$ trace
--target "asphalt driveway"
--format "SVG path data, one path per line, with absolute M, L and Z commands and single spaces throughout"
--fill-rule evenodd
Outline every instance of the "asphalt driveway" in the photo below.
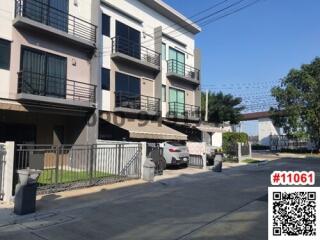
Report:
M 267 190 L 270 180 L 270 174 L 275 170 L 314 170 L 317 174 L 317 183 L 319 187 L 320 159 L 280 159 L 266 164 L 234 167 L 226 169 L 221 173 L 216 173 L 200 171 L 195 174 L 182 174 L 177 177 L 169 178 L 161 178 L 155 183 L 140 184 L 114 189 L 102 190 L 65 198 L 61 198 L 56 194 L 44 197 L 38 201 L 39 211 L 37 215 L 21 218 L 15 223 L 0 227 L 0 239 L 20 240 L 25 239 L 32 240 L 47 239 L 51 240 L 70 239 L 84 240 L 119 239 L 195 239 L 267 239 Z

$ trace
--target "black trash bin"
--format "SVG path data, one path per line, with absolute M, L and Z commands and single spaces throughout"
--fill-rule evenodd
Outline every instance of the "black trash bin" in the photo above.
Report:
M 216 154 L 214 159 L 214 163 L 213 170 L 215 172 L 221 172 L 222 170 L 222 164 L 223 154 Z
M 14 213 L 18 215 L 23 215 L 31 213 L 34 213 L 36 209 L 36 196 L 37 184 L 37 180 L 41 173 L 41 171 L 40 170 L 28 169 L 21 169 L 23 170 L 18 170 L 17 172 L 19 176 L 19 182 L 16 187 L 14 203 Z

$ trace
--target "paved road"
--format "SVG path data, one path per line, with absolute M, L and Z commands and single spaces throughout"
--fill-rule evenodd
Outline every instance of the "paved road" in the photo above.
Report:
M 55 194 L 39 201 L 39 207 L 43 209 L 47 201 L 58 207 L 40 213 L 37 218 L 31 217 L 22 219 L 15 224 L 0 227 L 0 239 L 21 240 L 39 240 L 43 239 L 56 240 L 81 240 L 88 239 L 92 240 L 113 239 L 145 239 L 149 240 L 166 239 L 191 239 L 195 240 L 210 239 L 238 239 L 255 240 L 267 239 L 267 189 L 271 172 L 275 170 L 316 170 L 319 179 L 320 161 L 313 159 L 283 159 L 263 165 L 245 166 L 230 168 L 220 173 L 205 172 L 194 175 L 182 175 L 177 178 L 169 179 L 164 179 L 155 183 L 138 185 L 125 188 L 103 191 L 69 199 L 55 199 Z M 318 180 L 316 185 L 320 186 Z

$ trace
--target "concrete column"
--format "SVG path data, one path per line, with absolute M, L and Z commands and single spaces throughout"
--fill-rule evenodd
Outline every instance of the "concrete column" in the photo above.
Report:
M 237 143 L 238 145 L 238 161 L 240 162 L 242 157 L 241 148 L 241 143 Z
M 162 62 L 162 56 L 160 56 L 160 72 L 155 76 L 154 87 L 154 97 L 156 98 L 160 98 L 161 100 L 162 90 L 162 73 L 163 69 Z M 154 50 L 159 53 L 163 52 L 162 51 L 162 28 L 161 26 L 154 28 Z M 162 111 L 162 101 L 160 101 L 160 111 Z
M 201 54 L 200 49 L 196 48 L 195 47 L 194 54 L 194 67 L 200 70 L 200 74 L 199 78 L 200 80 L 200 84 L 195 90 L 195 94 L 194 105 L 197 106 L 201 106 L 201 74 Z
M 203 169 L 205 170 L 207 167 L 207 156 L 205 152 L 202 156 L 203 164 Z
M 252 143 L 250 142 L 248 142 L 249 148 L 249 158 L 252 158 Z
M 12 201 L 13 180 L 14 172 L 14 161 L 15 143 L 13 142 L 6 142 L 5 145 L 5 151 L 6 149 L 5 158 L 4 177 L 4 199 L 2 199 L 6 202 L 8 202 Z
M 141 178 L 143 178 L 143 168 L 144 170 L 143 166 L 147 158 L 147 143 L 145 142 L 141 142 L 142 147 L 141 150 L 142 148 L 141 153 Z

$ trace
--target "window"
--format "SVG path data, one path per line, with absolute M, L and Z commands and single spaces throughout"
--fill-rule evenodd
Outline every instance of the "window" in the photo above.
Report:
M 66 58 L 41 51 L 23 47 L 22 50 L 21 72 L 22 72 L 20 81 L 21 81 L 20 85 L 21 87 L 20 92 L 28 93 L 38 95 L 57 97 L 61 98 L 65 98 L 66 94 L 66 82 L 67 66 L 67 62 Z
M 166 102 L 166 85 L 162 85 L 162 95 L 161 96 L 162 102 Z
M 161 51 L 162 56 L 162 60 L 166 60 L 166 44 L 164 43 L 162 43 L 162 53 Z
M 0 39 L 0 69 L 4 69 L 9 70 L 10 68 L 10 56 L 11 46 L 10 42 L 6 40 Z
M 116 51 L 136 58 L 140 59 L 141 45 L 141 39 L 140 32 L 118 21 L 116 23 L 116 36 L 117 38 Z
M 101 86 L 102 90 L 110 90 L 110 70 L 105 68 L 102 68 L 101 71 Z
M 140 79 L 132 76 L 117 72 L 116 73 L 116 92 L 121 92 L 130 94 L 135 95 L 140 95 Z
M 104 14 L 102 14 L 102 33 L 105 37 L 106 36 L 110 37 L 110 16 L 108 16 Z

